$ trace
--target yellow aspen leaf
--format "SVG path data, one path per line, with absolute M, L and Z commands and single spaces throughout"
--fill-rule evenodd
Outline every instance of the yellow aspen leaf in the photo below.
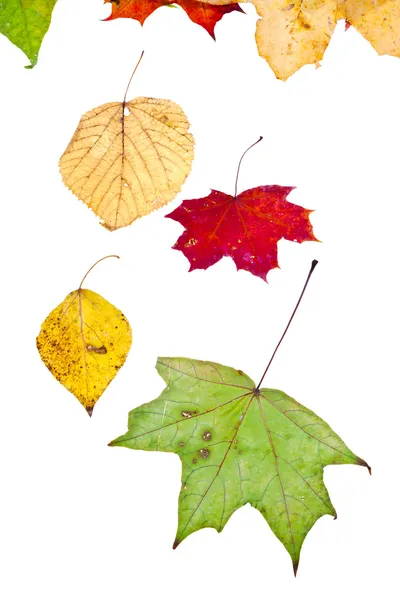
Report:
M 139 97 L 127 102 L 126 93 L 123 102 L 111 102 L 87 112 L 82 118 L 59 163 L 64 184 L 102 219 L 101 224 L 112 231 L 130 224 L 139 217 L 146 215 L 173 200 L 179 192 L 190 171 L 194 153 L 194 139 L 188 132 L 190 125 L 181 107 L 172 101 L 145 97 Z
M 321 60 L 333 34 L 337 22 L 343 19 L 358 30 L 371 44 L 380 55 L 386 54 L 400 57 L 400 0 L 243 0 L 253 4 L 261 18 L 257 23 L 256 38 L 259 54 L 265 58 L 279 79 L 285 80 L 305 64 L 312 64 Z M 225 5 L 232 4 L 235 0 L 205 0 L 206 4 Z
M 84 277 L 78 289 L 68 294 L 64 301 L 55 308 L 44 321 L 37 339 L 37 348 L 44 363 L 57 380 L 75 395 L 91 416 L 95 404 L 125 362 L 132 343 L 132 334 L 130 325 L 123 313 L 97 293 L 81 287 L 87 275 L 99 261 L 97 261 Z

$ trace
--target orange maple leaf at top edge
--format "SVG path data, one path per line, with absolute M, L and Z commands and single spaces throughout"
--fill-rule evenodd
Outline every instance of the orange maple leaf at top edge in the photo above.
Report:
M 241 8 L 238 3 L 217 6 L 196 0 L 177 0 L 174 2 L 166 0 L 105 0 L 105 3 L 111 3 L 112 7 L 112 13 L 105 21 L 113 20 L 119 18 L 130 18 L 138 20 L 142 25 L 150 14 L 160 7 L 175 4 L 182 7 L 193 22 L 201 26 L 215 39 L 215 26 L 222 18 L 226 14 L 235 11 L 244 12 Z

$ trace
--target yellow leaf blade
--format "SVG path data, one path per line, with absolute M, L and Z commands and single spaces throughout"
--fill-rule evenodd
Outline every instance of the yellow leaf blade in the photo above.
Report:
M 136 219 L 149 213 L 173 200 L 180 190 L 190 171 L 193 158 L 194 141 L 192 135 L 188 132 L 190 125 L 181 107 L 169 100 L 140 97 L 126 103 L 108 103 L 86 113 L 82 118 L 74 135 L 60 160 L 60 169 L 65 185 L 94 211 L 102 220 L 102 224 L 111 231 L 129 225 Z
M 114 306 L 95 292 L 85 289 L 80 289 L 70 293 L 48 316 L 42 325 L 37 341 L 37 347 L 43 361 L 56 379 L 78 398 L 90 415 L 96 402 L 105 390 L 125 361 L 132 342 L 132 335 L 130 326 L 124 315 Z

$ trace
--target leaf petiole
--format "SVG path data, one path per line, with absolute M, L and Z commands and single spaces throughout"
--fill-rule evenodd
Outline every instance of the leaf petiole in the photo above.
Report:
M 81 290 L 84 282 L 89 273 L 101 262 L 109 258 L 115 258 L 119 259 L 120 257 L 116 255 L 109 255 L 100 259 L 94 263 L 86 273 L 83 278 L 79 286 L 78 290 Z
M 140 64 L 144 54 L 144 50 L 143 50 L 137 63 L 133 71 L 128 83 L 125 93 L 123 101 L 123 106 L 125 107 L 127 95 L 130 85 L 135 74 Z
M 239 162 L 237 172 L 235 185 L 235 189 L 234 198 L 238 197 L 237 196 L 238 184 L 239 175 L 242 162 L 244 158 L 247 153 L 248 152 L 261 141 L 263 140 L 263 136 L 260 136 L 260 137 L 257 141 L 247 148 L 247 150 L 243 153 Z
M 285 329 L 276 347 L 266 368 L 259 383 L 255 389 L 255 392 L 259 392 L 260 388 L 267 373 L 281 344 L 292 322 L 301 302 L 309 282 L 313 272 L 318 263 L 318 261 L 314 259 L 311 264 L 311 267 L 306 280 L 299 298 L 293 312 Z

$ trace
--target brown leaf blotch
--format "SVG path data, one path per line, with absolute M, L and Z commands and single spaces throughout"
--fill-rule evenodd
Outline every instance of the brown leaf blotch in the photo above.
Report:
M 194 411 L 187 411 L 185 410 L 181 412 L 182 417 L 187 418 L 188 418 L 192 417 L 194 413 L 192 412 Z
M 199 450 L 199 452 L 200 456 L 204 459 L 208 458 L 210 454 L 210 450 L 207 448 L 203 448 Z

